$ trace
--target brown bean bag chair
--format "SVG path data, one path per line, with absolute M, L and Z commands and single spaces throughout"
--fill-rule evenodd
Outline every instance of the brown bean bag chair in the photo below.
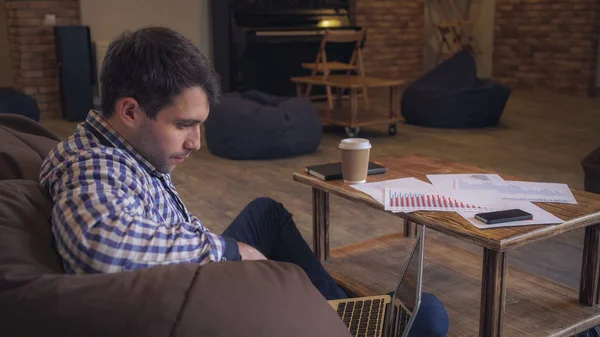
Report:
M 47 148 L 57 142 L 54 137 L 41 131 L 33 121 L 18 120 L 8 132 L 0 117 L 0 142 L 4 160 L 8 159 L 11 164 L 0 169 L 0 335 L 4 337 L 51 336 L 69 337 L 94 336 L 128 337 L 133 336 L 157 337 L 202 336 L 350 336 L 347 328 L 321 294 L 317 291 L 301 268 L 293 264 L 269 261 L 253 261 L 210 263 L 206 265 L 182 264 L 109 274 L 79 275 L 68 275 L 64 273 L 59 255 L 54 248 L 49 218 L 52 210 L 51 201 L 37 181 L 37 173 Z

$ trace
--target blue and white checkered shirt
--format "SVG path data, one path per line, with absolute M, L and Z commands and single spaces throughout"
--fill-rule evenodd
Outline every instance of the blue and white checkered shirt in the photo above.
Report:
M 163 174 L 147 161 L 108 124 L 97 111 L 90 111 L 85 122 L 78 125 L 74 135 L 59 143 L 48 155 L 41 168 L 40 181 L 53 200 L 52 228 L 57 249 L 61 256 L 66 273 L 82 273 L 116 272 L 167 264 L 192 262 L 202 264 L 212 261 L 240 260 L 237 242 L 232 239 L 214 234 L 204 227 L 200 220 L 188 212 L 174 187 L 169 174 Z

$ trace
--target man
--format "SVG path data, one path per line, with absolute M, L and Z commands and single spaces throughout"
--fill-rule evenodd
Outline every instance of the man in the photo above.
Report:
M 248 204 L 221 236 L 210 232 L 197 217 L 188 212 L 171 181 L 170 172 L 194 151 L 200 149 L 200 125 L 208 118 L 211 105 L 217 104 L 220 93 L 218 79 L 207 60 L 190 41 L 170 29 L 157 27 L 141 29 L 118 38 L 108 48 L 101 71 L 102 112 L 90 111 L 85 122 L 78 125 L 74 135 L 62 142 L 50 153 L 42 166 L 40 180 L 53 199 L 54 205 L 52 221 L 56 245 L 67 273 L 109 273 L 176 263 L 206 263 L 210 262 L 269 259 L 294 263 L 302 267 L 317 289 L 328 299 L 345 298 L 346 294 L 339 288 L 314 255 L 294 224 L 291 214 L 279 203 L 267 198 L 259 198 Z M 424 304 L 421 326 L 443 336 L 448 327 L 446 313 L 437 299 L 433 298 Z M 431 324 L 431 317 L 443 317 L 446 321 L 437 319 Z M 433 316 L 427 312 L 437 310 Z

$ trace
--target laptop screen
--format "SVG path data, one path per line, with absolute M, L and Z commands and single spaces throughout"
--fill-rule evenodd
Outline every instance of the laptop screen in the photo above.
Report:
M 421 251 L 423 248 L 421 242 L 421 237 L 417 237 L 417 241 L 413 254 L 410 255 L 405 272 L 396 290 L 395 295 L 396 301 L 400 301 L 411 314 L 414 311 L 418 295 L 418 279 L 420 268 Z
M 404 263 L 405 269 L 401 279 L 394 293 L 385 326 L 385 336 L 406 336 L 410 324 L 411 317 L 415 314 L 418 309 L 418 299 L 420 298 L 422 265 L 424 237 L 424 226 L 419 226 L 419 232 L 408 260 Z

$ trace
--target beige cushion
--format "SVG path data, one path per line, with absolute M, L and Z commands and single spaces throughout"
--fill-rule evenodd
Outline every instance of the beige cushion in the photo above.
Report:
M 26 179 L 38 181 L 41 164 L 48 153 L 58 142 L 59 138 L 40 124 L 26 117 L 20 115 L 0 113 L 0 180 L 9 179 Z

